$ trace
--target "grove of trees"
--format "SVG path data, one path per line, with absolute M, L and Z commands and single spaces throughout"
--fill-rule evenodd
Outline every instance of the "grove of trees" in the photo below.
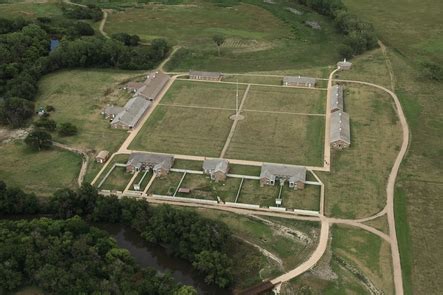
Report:
M 77 190 L 63 189 L 55 192 L 48 202 L 40 201 L 33 195 L 29 195 L 17 189 L 9 189 L 0 180 L 0 214 L 17 214 L 34 213 L 47 214 L 60 219 L 67 219 L 79 216 L 87 221 L 113 223 L 121 223 L 129 226 L 139 232 L 142 238 L 151 243 L 159 244 L 168 248 L 174 255 L 190 262 L 194 268 L 204 276 L 206 282 L 224 288 L 228 287 L 233 283 L 232 269 L 232 261 L 226 251 L 226 246 L 232 238 L 232 234 L 224 223 L 205 218 L 191 211 L 175 209 L 169 206 L 159 206 L 155 208 L 151 208 L 146 201 L 127 198 L 118 199 L 115 195 L 106 197 L 98 194 L 97 190 L 89 184 L 85 184 Z

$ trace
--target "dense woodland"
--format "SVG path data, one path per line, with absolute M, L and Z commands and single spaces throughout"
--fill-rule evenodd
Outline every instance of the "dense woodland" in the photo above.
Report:
M 57 191 L 49 201 L 40 200 L 33 194 L 27 194 L 19 189 L 7 187 L 4 183 L 0 181 L 0 214 L 4 216 L 26 214 L 46 214 L 54 218 L 81 224 L 80 217 L 86 221 L 91 222 L 121 223 L 136 229 L 147 242 L 159 244 L 168 248 L 175 256 L 185 259 L 191 263 L 195 269 L 204 276 L 206 283 L 213 284 L 223 288 L 229 287 L 233 284 L 232 267 L 232 261 L 226 252 L 226 245 L 233 239 L 231 233 L 225 224 L 204 218 L 192 212 L 173 208 L 168 206 L 160 206 L 152 209 L 145 201 L 126 198 L 119 199 L 115 196 L 107 197 L 101 196 L 94 187 L 86 184 L 76 191 L 65 189 Z M 16 283 L 10 285 L 8 291 L 30 283 L 38 284 L 36 280 L 28 275 L 22 274 L 23 278 Z M 57 293 L 66 281 L 54 281 L 51 288 L 39 284 L 38 286 L 51 293 Z M 6 280 L 21 268 L 24 264 L 15 264 L 16 268 L 0 274 L 0 283 Z M 27 244 L 22 245 L 18 237 L 15 243 L 31 251 L 36 251 Z M 68 264 L 60 266 L 65 272 L 69 272 L 72 265 Z M 0 225 L 3 232 L 3 227 L 16 226 L 6 223 Z M 45 220 L 37 224 L 45 224 L 51 221 Z M 65 279 L 69 281 L 74 280 L 75 276 Z M 56 232 L 57 235 L 63 236 L 62 232 Z M 167 294 L 158 292 L 148 294 Z M 62 241 L 54 240 L 57 245 Z M 96 273 L 91 273 L 91 277 L 95 277 Z M 83 290 L 89 290 L 86 284 Z M 142 290 L 139 294 L 147 294 Z M 129 267 L 134 268 L 133 262 Z M 89 273 L 89 269 L 83 271 Z M 160 280 L 164 277 L 156 277 Z M 15 233 L 20 236 L 21 232 Z M 138 270 L 133 271 L 138 274 Z
M 166 41 L 161 39 L 153 40 L 149 46 L 138 46 L 138 36 L 129 36 L 128 41 L 125 35 L 110 39 L 106 39 L 100 36 L 94 36 L 94 31 L 88 23 L 66 19 L 62 20 L 43 17 L 31 22 L 19 18 L 11 20 L 0 18 L 0 75 L 0 124 L 16 127 L 23 126 L 34 113 L 34 106 L 32 102 L 35 98 L 41 76 L 61 69 L 80 67 L 116 68 L 133 70 L 144 69 L 151 69 L 163 59 L 170 49 Z M 50 42 L 53 37 L 61 40 L 60 45 L 50 53 Z M 91 18 L 80 14 L 73 14 L 72 18 Z

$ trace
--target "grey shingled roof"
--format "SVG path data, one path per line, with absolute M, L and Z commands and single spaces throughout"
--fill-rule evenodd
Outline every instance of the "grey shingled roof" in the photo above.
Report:
M 306 179 L 306 167 L 302 166 L 290 165 L 270 164 L 266 163 L 262 165 L 261 171 L 260 178 L 264 177 L 275 180 L 276 177 L 281 178 L 287 179 L 294 182 L 300 181 L 304 182 Z
M 203 170 L 208 170 L 213 171 L 215 172 L 220 171 L 224 173 L 227 173 L 228 169 L 228 161 L 224 159 L 208 159 L 203 162 Z
M 189 76 L 199 76 L 215 78 L 219 78 L 223 76 L 224 75 L 220 72 L 214 72 L 196 71 L 192 71 L 192 69 L 189 73 Z
M 338 111 L 331 114 L 330 125 L 330 143 L 337 142 L 335 141 L 341 140 L 349 144 L 351 143 L 350 134 L 350 123 L 349 116 L 346 112 Z
M 331 90 L 330 95 L 330 108 L 331 110 L 338 109 L 343 111 L 344 110 L 343 103 L 343 87 L 338 85 L 334 85 Z
M 304 84 L 308 84 L 315 85 L 316 81 L 316 79 L 315 78 L 300 76 L 285 76 L 283 79 L 283 83 L 293 83 Z
M 136 153 L 131 153 L 127 162 L 127 165 L 131 165 L 136 167 L 140 167 L 143 165 L 155 170 L 162 168 L 168 171 L 172 167 L 174 158 L 172 155 L 164 155 L 158 154 L 146 153 L 134 152 Z
M 130 99 L 126 104 L 123 111 L 117 114 L 117 115 L 110 124 L 115 124 L 120 123 L 130 127 L 135 127 L 138 122 L 142 116 L 144 112 L 148 109 L 151 103 L 141 96 L 137 96 Z
M 169 76 L 163 73 L 159 72 L 152 72 L 147 75 L 147 79 L 144 81 L 143 86 L 139 88 L 135 94 L 135 96 L 142 96 L 148 99 L 155 100 L 170 78 Z
M 113 115 L 115 116 L 116 115 L 124 110 L 124 108 L 122 107 L 110 105 L 107 105 L 103 111 L 104 114 L 108 116 Z

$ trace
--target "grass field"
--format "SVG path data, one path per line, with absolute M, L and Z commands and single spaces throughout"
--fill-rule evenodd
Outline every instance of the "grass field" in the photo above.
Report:
M 279 186 L 268 186 L 260 187 L 260 182 L 257 180 L 249 180 L 245 179 L 241 191 L 239 198 L 237 202 L 240 203 L 252 204 L 259 205 L 263 207 L 276 206 L 275 200 L 278 196 L 279 190 Z
M 306 165 L 322 165 L 322 159 L 324 136 L 324 117 L 320 116 L 313 116 L 282 114 L 268 113 L 244 112 L 245 119 L 239 122 L 226 154 L 226 158 L 236 159 L 253 160 L 267 162 Z
M 386 185 L 389 172 L 399 149 L 401 139 L 400 126 L 390 96 L 380 91 L 364 86 L 346 86 L 345 109 L 349 113 L 351 122 L 351 147 L 345 151 L 332 151 L 332 160 L 331 173 L 318 173 L 325 186 L 325 214 L 345 218 L 370 216 L 381 210 L 386 205 Z
M 79 131 L 77 136 L 63 138 L 54 133 L 55 140 L 74 146 L 97 151 L 104 149 L 114 152 L 127 135 L 127 131 L 110 128 L 108 121 L 103 118 L 101 111 L 108 103 L 113 104 L 124 105 L 129 98 L 127 94 L 118 89 L 119 85 L 131 77 L 136 76 L 139 72 L 108 70 L 95 70 L 83 69 L 81 70 L 70 70 L 62 71 L 43 77 L 39 83 L 39 91 L 37 97 L 36 106 L 42 106 L 51 105 L 55 107 L 56 111 L 51 114 L 51 118 L 55 120 L 58 124 L 66 122 L 69 122 L 77 126 Z
M 284 186 L 281 197 L 283 201 L 282 202 L 282 207 L 293 209 L 298 209 L 319 211 L 320 207 L 320 186 L 312 185 L 306 185 L 303 190 L 294 190 L 288 187 L 289 186 Z
M 171 87 L 160 103 L 170 105 L 180 105 L 204 107 L 226 108 L 235 110 L 236 104 L 236 86 L 235 84 L 200 82 L 185 80 L 177 80 Z M 246 85 L 239 85 L 239 98 L 241 99 L 246 88 Z
M 109 190 L 123 191 L 126 187 L 133 176 L 132 174 L 126 172 L 126 168 L 124 167 L 115 167 L 111 173 L 105 181 L 100 188 L 100 189 Z
M 183 175 L 183 173 L 176 173 L 172 172 L 167 175 L 160 178 L 156 178 L 152 184 L 148 191 L 148 194 L 171 195 L 173 195 Z
M 234 200 L 241 181 L 241 179 L 233 178 L 227 178 L 226 181 L 218 183 L 210 180 L 209 176 L 205 175 L 187 174 L 184 179 L 181 185 L 182 188 L 191 188 L 191 194 L 178 193 L 177 196 L 180 197 L 185 197 L 201 199 L 213 200 L 217 200 L 217 197 L 224 201 L 229 201 L 233 202 Z
M 4 181 L 9 186 L 15 186 L 20 188 L 27 192 L 33 192 L 40 196 L 52 195 L 57 189 L 68 188 L 75 188 L 77 185 L 77 179 L 81 164 L 81 160 L 78 155 L 64 150 L 54 149 L 48 151 L 36 152 L 30 151 L 22 142 L 18 141 L 16 143 L 0 144 L 0 151 L 2 162 L 0 169 L 0 179 Z
M 270 5 L 257 0 L 251 0 L 246 3 L 235 3 L 231 6 L 219 5 L 207 1 L 193 0 L 181 5 L 171 5 L 153 4 L 138 8 L 132 8 L 112 13 L 108 18 L 105 31 L 110 34 L 120 32 L 129 32 L 138 34 L 145 40 L 163 37 L 173 44 L 178 44 L 183 47 L 169 65 L 169 70 L 176 70 L 187 71 L 191 68 L 195 69 L 218 70 L 229 72 L 238 72 L 295 68 L 299 66 L 323 65 L 334 63 L 338 58 L 337 49 L 342 38 L 336 31 L 329 19 L 306 10 L 302 16 L 295 15 L 284 8 L 295 4 L 290 3 Z M 218 33 L 226 35 L 226 41 L 222 48 L 222 55 L 218 56 L 217 49 L 212 40 L 212 36 Z M 317 31 L 311 29 L 302 23 L 306 20 L 317 20 L 321 25 L 323 30 Z
M 283 112 L 325 114 L 326 95 L 326 91 L 315 90 L 299 89 L 280 87 L 251 86 L 243 109 L 244 111 L 253 110 L 276 112 Z
M 233 111 L 205 109 L 181 108 L 164 106 L 160 105 L 154 111 L 129 147 L 130 149 L 157 152 L 215 157 L 219 156 L 229 132 L 232 122 L 229 118 Z
M 2 17 L 9 18 L 22 17 L 26 19 L 33 19 L 44 16 L 47 17 L 62 16 L 62 11 L 57 4 L 58 0 L 40 1 L 21 1 L 11 0 L 6 3 L 2 3 L 5 1 L 0 1 L 0 14 Z M 38 3 L 43 2 L 45 3 Z
M 117 155 L 112 158 L 108 164 L 106 168 L 100 175 L 100 176 L 95 184 L 97 187 L 106 175 L 112 168 L 114 164 L 118 163 L 121 164 L 125 164 L 128 160 L 129 155 Z M 102 168 L 104 164 L 100 164 L 100 166 L 99 167 L 97 163 L 97 166 L 93 166 L 94 169 L 89 171 L 93 172 L 93 170 L 99 170 L 93 176 L 92 173 L 87 173 L 88 177 L 92 180 Z

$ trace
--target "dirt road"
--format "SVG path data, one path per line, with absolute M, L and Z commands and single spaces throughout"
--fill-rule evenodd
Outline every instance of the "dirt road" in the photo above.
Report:
M 59 148 L 67 150 L 81 155 L 82 159 L 82 165 L 79 173 L 78 180 L 78 185 L 80 188 L 82 184 L 86 173 L 89 162 L 89 156 L 87 152 L 87 151 L 77 148 L 68 146 L 57 142 L 53 142 L 53 145 Z

